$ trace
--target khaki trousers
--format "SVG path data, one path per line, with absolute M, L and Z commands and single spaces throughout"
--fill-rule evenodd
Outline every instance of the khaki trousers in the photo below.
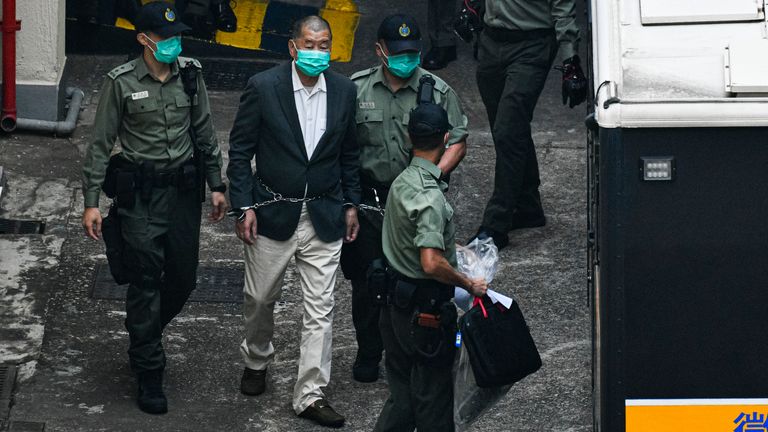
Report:
M 297 381 L 294 388 L 293 407 L 298 415 L 315 401 L 325 397 L 321 389 L 329 384 L 331 368 L 332 325 L 334 302 L 334 290 L 342 243 L 342 239 L 327 244 L 317 237 L 305 205 L 304 204 L 296 231 L 288 241 L 276 241 L 260 235 L 253 246 L 245 245 L 245 270 L 244 304 L 245 338 L 240 348 L 246 368 L 264 371 L 272 362 L 275 354 L 272 341 L 274 326 L 274 306 L 281 296 L 283 278 L 291 257 L 295 258 L 303 296 L 303 320 Z

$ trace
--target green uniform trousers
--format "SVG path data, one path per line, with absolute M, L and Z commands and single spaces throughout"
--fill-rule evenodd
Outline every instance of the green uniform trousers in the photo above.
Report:
M 453 411 L 453 386 L 452 369 L 455 350 L 451 349 L 433 364 L 426 364 L 417 358 L 404 335 L 411 324 L 410 315 L 398 312 L 395 306 L 387 306 L 381 309 L 380 327 L 385 350 L 385 365 L 390 395 L 383 407 L 374 429 L 375 432 L 411 432 L 415 430 L 419 432 L 454 432 Z M 455 333 L 449 337 L 456 338 Z
M 141 199 L 137 194 L 134 207 L 129 209 L 119 209 L 123 237 L 126 243 L 124 259 L 127 269 L 134 277 L 127 290 L 125 326 L 129 334 L 130 343 L 128 352 L 132 369 L 137 373 L 145 371 L 165 368 L 165 357 L 161 340 L 163 329 L 181 310 L 196 285 L 196 273 L 198 264 L 201 211 L 200 197 L 197 190 L 180 190 L 174 186 L 153 189 L 148 201 Z
M 451 47 L 456 46 L 456 36 L 453 30 L 453 26 L 457 13 L 457 0 L 429 0 L 428 5 L 428 30 L 430 41 L 432 47 Z
M 381 223 L 375 225 L 370 219 L 364 210 L 359 217 L 360 226 L 357 239 L 351 243 L 343 244 L 340 264 L 346 278 L 350 280 L 352 287 L 352 315 L 358 347 L 358 359 L 362 364 L 371 366 L 379 364 L 382 358 L 383 345 L 379 327 L 379 316 L 380 306 L 374 303 L 376 293 L 369 291 L 366 275 L 368 267 L 374 259 L 383 257 Z M 373 214 L 371 217 L 380 217 Z
M 486 30 L 482 32 L 479 40 L 478 65 L 476 76 L 480 94 L 489 118 L 496 154 L 494 190 L 485 210 L 482 225 L 493 230 L 505 233 L 511 230 L 513 217 L 534 218 L 543 215 L 538 187 L 540 183 L 538 164 L 530 126 L 536 104 L 544 86 L 558 49 L 554 29 L 528 32 L 509 32 L 505 37 L 491 38 Z

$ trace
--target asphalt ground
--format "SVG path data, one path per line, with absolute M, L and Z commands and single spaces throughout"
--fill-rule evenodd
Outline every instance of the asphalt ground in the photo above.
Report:
M 81 163 L 93 123 L 103 73 L 124 61 L 125 55 L 103 56 L 69 55 L 72 83 L 84 90 L 86 95 L 77 130 L 71 138 L 63 139 L 19 133 L 0 137 L 0 165 L 8 171 L 9 193 L 0 203 L 0 217 L 47 220 L 46 235 L 0 235 L 0 362 L 20 365 L 10 418 L 11 431 L 44 423 L 46 431 L 314 431 L 323 429 L 295 416 L 289 404 L 297 367 L 301 300 L 293 265 L 286 276 L 282 300 L 276 312 L 276 361 L 268 376 L 268 391 L 255 399 L 241 395 L 238 388 L 242 365 L 237 348 L 243 336 L 240 303 L 192 302 L 166 330 L 164 342 L 169 359 L 165 386 L 171 410 L 166 416 L 146 416 L 135 407 L 135 382 L 127 364 L 123 301 L 93 299 L 91 293 L 97 267 L 104 259 L 103 245 L 85 238 L 79 223 L 83 205 L 79 187 Z M 592 429 L 590 317 L 586 281 L 585 150 L 584 105 L 572 110 L 560 105 L 560 73 L 552 72 L 539 102 L 532 127 L 541 171 L 541 192 L 548 223 L 544 228 L 513 231 L 510 246 L 501 252 L 499 271 L 492 287 L 517 299 L 544 360 L 542 370 L 513 386 L 509 393 L 474 426 L 477 431 L 586 431 Z M 459 243 L 475 232 L 493 184 L 494 150 L 484 109 L 476 88 L 471 47 L 460 43 L 459 60 L 437 73 L 457 90 L 469 119 L 468 155 L 453 176 L 449 198 L 455 209 Z M 350 371 L 356 349 L 351 317 L 351 286 L 340 277 L 336 292 L 332 378 L 326 394 L 335 408 L 347 417 L 346 431 L 370 431 L 388 393 L 385 379 L 366 385 L 352 380 Z M 361 17 L 351 62 L 332 66 L 345 75 L 375 64 L 374 37 L 379 20 L 390 13 L 408 11 L 426 23 L 426 2 L 376 1 L 359 2 Z M 242 246 L 234 235 L 231 220 L 218 224 L 202 223 L 201 266 L 235 268 L 242 266 Z M 229 131 L 237 108 L 239 91 L 211 91 L 214 122 L 225 156 Z

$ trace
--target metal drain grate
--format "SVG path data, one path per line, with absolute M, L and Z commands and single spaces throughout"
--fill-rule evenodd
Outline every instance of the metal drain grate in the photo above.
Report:
M 13 390 L 15 385 L 16 377 L 16 366 L 8 364 L 0 364 L 0 422 L 7 418 L 10 412 L 10 407 L 12 399 Z
M 243 269 L 208 266 L 200 266 L 197 273 L 197 287 L 190 296 L 189 301 L 217 303 L 242 303 L 243 297 L 244 273 Z M 125 300 L 127 285 L 118 286 L 113 280 L 107 262 L 99 262 L 96 266 L 93 285 L 90 296 L 95 299 L 110 300 Z
M 46 225 L 45 221 L 16 220 L 8 219 L 0 219 L 0 234 L 44 234 Z
M 41 422 L 15 421 L 11 422 L 9 427 L 8 432 L 44 432 L 46 424 Z

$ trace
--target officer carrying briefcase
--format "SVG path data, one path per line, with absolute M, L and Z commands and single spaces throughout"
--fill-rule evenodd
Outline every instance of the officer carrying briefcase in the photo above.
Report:
M 528 326 L 515 300 L 507 310 L 499 303 L 495 304 L 485 295 L 482 299 L 476 297 L 473 307 L 460 318 L 460 329 L 477 385 L 482 388 L 489 388 L 512 384 L 538 370 L 542 364 L 538 351 L 532 338 Z

